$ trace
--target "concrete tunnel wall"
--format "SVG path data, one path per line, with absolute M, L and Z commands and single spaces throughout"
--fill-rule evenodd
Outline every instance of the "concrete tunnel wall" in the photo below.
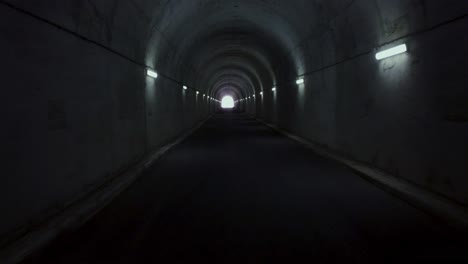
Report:
M 289 54 L 297 64 L 292 73 L 279 76 L 276 93 L 265 93 L 260 104 L 257 100 L 257 115 L 262 118 L 313 142 L 323 145 L 349 158 L 364 162 L 424 188 L 443 195 L 466 206 L 468 202 L 468 112 L 468 96 L 466 72 L 468 54 L 467 19 L 468 4 L 463 1 L 355 1 L 319 27 L 305 39 Z M 405 42 L 409 48 L 408 53 L 381 61 L 375 59 L 376 48 L 389 48 Z M 305 85 L 295 85 L 296 75 L 305 78 Z
M 4 145 L 10 159 L 0 188 L 2 212 L 9 212 L 0 219 L 0 234 L 4 242 L 66 207 L 69 203 L 86 194 L 189 129 L 216 109 L 215 104 L 208 105 L 203 93 L 221 100 L 220 96 L 229 92 L 238 99 L 251 97 L 239 103 L 239 108 L 257 117 L 356 160 L 362 161 L 429 190 L 442 194 L 466 206 L 468 201 L 468 139 L 468 93 L 465 74 L 467 63 L 467 5 L 465 1 L 408 1 L 363 0 L 351 1 L 223 1 L 217 0 L 195 1 L 39 1 L 8 0 L 0 4 L 0 30 L 3 82 L 8 85 L 4 103 L 7 114 Z M 409 53 L 381 61 L 375 61 L 375 49 L 406 42 Z M 161 76 L 155 80 L 144 76 L 146 67 L 154 68 Z M 296 85 L 295 81 L 300 75 L 305 78 L 305 85 Z M 183 83 L 191 89 L 182 91 Z M 201 92 L 197 97 L 194 88 Z
M 2 85 L 8 96 L 2 96 L 8 119 L 4 128 L 4 149 L 8 156 L 7 171 L 3 176 L 0 186 L 2 216 L 0 222 L 0 237 L 4 243 L 41 222 L 124 171 L 160 147 L 170 142 L 208 116 L 210 111 L 207 100 L 191 89 L 184 92 L 180 84 L 161 76 L 156 80 L 146 76 L 146 69 L 137 63 L 145 58 L 145 48 L 118 29 L 112 34 L 113 40 L 107 41 L 107 33 L 95 27 L 104 27 L 104 21 L 91 21 L 87 10 L 80 19 L 74 20 L 70 13 L 59 13 L 66 8 L 54 6 L 59 10 L 50 10 L 53 6 L 41 6 L 45 10 L 37 10 L 33 4 L 23 2 L 27 7 L 32 6 L 29 11 L 65 29 L 59 28 L 0 4 L 0 29 L 2 68 L 2 80 L 7 86 Z M 55 13 L 61 17 L 51 17 Z

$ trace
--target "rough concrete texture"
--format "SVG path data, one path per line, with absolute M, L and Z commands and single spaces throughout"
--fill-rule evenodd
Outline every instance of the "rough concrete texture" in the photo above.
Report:
M 467 2 L 458 0 L 347 0 L 288 1 L 216 0 L 191 1 L 183 0 L 82 1 L 78 0 L 46 1 L 3 0 L 0 4 L 0 50 L 6 95 L 2 97 L 8 113 L 4 131 L 5 149 L 10 158 L 5 179 L 0 186 L 2 212 L 9 212 L 0 219 L 0 234 L 11 233 L 57 211 L 70 201 L 129 166 L 208 115 L 215 107 L 208 108 L 201 95 L 196 98 L 193 88 L 183 94 L 180 86 L 184 84 L 217 98 L 229 93 L 237 99 L 257 95 L 240 103 L 239 108 L 295 134 L 328 147 L 351 158 L 365 162 L 464 205 L 468 204 L 468 139 L 468 120 L 466 74 L 468 37 Z M 375 50 L 401 43 L 408 44 L 409 53 L 381 61 L 374 60 Z M 145 65 L 155 69 L 162 75 L 155 82 L 144 75 Z M 304 75 L 305 85 L 295 85 L 295 79 Z
M 145 68 L 76 36 L 0 4 L 0 31 L 3 80 L 8 91 L 2 98 L 8 116 L 3 130 L 4 150 L 9 159 L 0 188 L 2 216 L 0 222 L 1 243 L 6 242 L 58 212 L 70 203 L 131 166 L 148 154 L 169 142 L 207 116 L 209 112 L 206 99 L 196 103 L 195 91 L 183 91 L 180 85 L 164 78 L 153 79 L 146 77 Z

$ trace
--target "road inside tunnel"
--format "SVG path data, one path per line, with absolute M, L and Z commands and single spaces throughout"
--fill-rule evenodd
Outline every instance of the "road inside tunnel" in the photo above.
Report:
M 31 256 L 24 263 L 184 263 L 200 261 L 221 263 L 269 263 L 277 261 L 287 263 L 295 259 L 312 263 L 336 263 L 393 262 L 404 263 L 409 260 L 451 263 L 449 259 L 460 260 L 466 252 L 467 245 L 462 236 L 422 212 L 363 179 L 347 167 L 318 155 L 301 145 L 279 134 L 244 114 L 234 113 L 218 113 L 187 139 L 160 159 L 127 190 L 120 195 L 108 206 L 82 227 L 67 231 L 40 252 Z

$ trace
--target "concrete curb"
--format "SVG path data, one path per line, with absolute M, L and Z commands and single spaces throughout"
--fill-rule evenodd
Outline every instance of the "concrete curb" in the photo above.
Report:
M 89 220 L 106 206 L 123 191 L 129 187 L 139 176 L 168 151 L 185 140 L 189 136 L 197 130 L 208 120 L 213 116 L 211 116 L 202 121 L 171 143 L 164 146 L 144 159 L 127 171 L 111 180 L 107 183 L 97 188 L 97 190 L 85 198 L 76 202 L 54 217 L 43 224 L 23 235 L 9 245 L 1 249 L 0 254 L 0 263 L 17 263 L 22 261 L 28 256 L 41 248 L 58 236 L 64 230 L 79 227 Z
M 462 232 L 468 232 L 468 208 L 462 206 L 436 193 L 424 189 L 411 183 L 395 177 L 378 169 L 370 167 L 366 164 L 346 158 L 341 155 L 307 140 L 292 134 L 264 121 L 254 117 L 257 121 L 287 137 L 311 149 L 319 155 L 335 160 L 345 165 L 355 171 L 366 180 L 371 182 L 391 193 L 401 199 L 420 209 Z

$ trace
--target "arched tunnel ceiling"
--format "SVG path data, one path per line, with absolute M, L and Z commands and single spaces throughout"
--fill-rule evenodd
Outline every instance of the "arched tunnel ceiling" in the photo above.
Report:
M 261 87 L 261 80 L 258 74 L 255 74 L 254 70 L 244 68 L 243 65 L 229 64 L 223 67 L 215 69 L 218 70 L 208 77 L 210 77 L 210 81 L 207 85 L 209 92 L 207 93 L 216 93 L 218 89 L 222 88 L 221 83 L 225 78 L 233 77 L 236 78 L 236 84 L 243 89 L 241 91 L 243 95 L 245 95 L 254 93 L 256 87 Z
M 258 90 L 272 85 L 276 85 L 278 80 L 287 80 L 360 53 L 402 36 L 410 29 L 404 28 L 395 32 L 387 32 L 386 20 L 393 20 L 403 16 L 407 17 L 415 29 L 423 27 L 421 16 L 425 7 L 420 1 L 400 1 L 391 2 L 380 0 L 370 1 L 338 0 L 192 0 L 84 1 L 74 0 L 60 1 L 48 0 L 40 1 L 6 0 L 6 2 L 13 4 L 87 38 L 100 44 L 135 62 L 155 69 L 172 80 L 207 93 L 215 93 L 217 88 L 211 85 L 214 81 L 212 76 L 219 75 L 219 71 L 230 70 L 227 66 L 233 64 L 236 69 L 243 68 L 250 80 L 246 81 L 256 84 L 253 89 Z
M 251 59 L 235 62 L 235 68 L 243 67 L 252 83 L 260 83 L 265 87 L 276 85 L 278 80 L 287 80 L 294 76 L 301 75 L 361 53 L 403 36 L 413 30 L 419 30 L 430 24 L 438 23 L 451 15 L 464 14 L 457 4 L 439 14 L 436 7 L 450 6 L 432 1 L 388 1 L 382 0 L 366 1 L 344 0 L 149 0 L 122 1 L 118 0 L 92 1 L 68 0 L 64 1 L 48 0 L 39 1 L 5 0 L 4 2 L 11 4 L 101 45 L 142 66 L 151 67 L 172 80 L 209 93 L 215 92 L 210 78 L 219 71 L 227 70 L 232 56 Z M 401 29 L 388 25 L 386 21 L 396 21 L 403 17 L 407 19 Z M 254 89 L 261 89 L 259 85 L 253 85 Z M 280 74 L 287 78 L 277 78 Z
M 198 83 L 201 87 L 208 89 L 212 88 L 211 84 L 211 80 L 218 71 L 225 70 L 235 69 L 244 71 L 252 80 L 250 82 L 257 83 L 253 88 L 259 88 L 259 83 L 269 84 L 274 82 L 274 70 L 271 65 L 278 65 L 274 59 L 274 53 L 265 47 L 255 45 L 248 41 L 241 41 L 242 37 L 239 36 L 236 42 L 234 38 L 238 36 L 231 36 L 220 41 L 212 38 L 207 40 L 201 47 L 197 46 L 189 50 L 189 56 L 182 56 L 185 61 L 189 61 L 191 65 L 196 65 L 197 68 L 202 70 L 197 71 Z
M 23 7 L 28 11 L 39 15 L 91 40 L 103 45 L 131 60 L 155 69 L 172 80 L 208 93 L 214 93 L 211 77 L 229 64 L 227 56 L 249 57 L 251 59 L 235 62 L 236 67 L 241 67 L 251 72 L 246 76 L 256 76 L 256 80 L 248 80 L 254 83 L 260 82 L 265 87 L 276 83 L 280 73 L 303 73 L 306 67 L 301 55 L 302 49 L 298 47 L 308 38 L 324 27 L 341 12 L 353 4 L 354 0 L 291 0 L 287 1 L 277 0 L 148 0 L 126 1 L 115 0 L 103 1 L 86 1 L 74 0 L 60 1 L 48 0 L 40 1 L 6 0 L 7 2 Z M 214 59 L 224 54 L 227 59 Z M 257 84 L 254 89 L 262 89 Z
M 291 0 L 287 1 L 273 0 L 146 0 L 124 1 L 117 0 L 101 1 L 85 1 L 73 0 L 59 1 L 49 0 L 39 1 L 5 0 L 11 3 L 43 17 L 104 46 L 130 60 L 155 69 L 163 76 L 181 84 L 209 93 L 214 93 L 212 76 L 222 69 L 226 69 L 233 57 L 245 58 L 236 60 L 235 67 L 251 72 L 245 75 L 252 79 L 247 82 L 258 83 L 252 87 L 256 90 L 261 89 L 259 83 L 266 87 L 277 83 L 279 74 L 303 74 L 306 67 L 300 46 L 307 39 L 314 35 L 319 35 L 318 31 L 356 1 L 350 0 Z
M 158 13 L 158 17 L 154 19 L 152 29 L 155 34 L 162 34 L 174 45 L 171 49 L 176 50 L 175 61 L 175 67 L 181 71 L 179 76 L 182 82 L 188 83 L 209 94 L 214 95 L 221 89 L 230 84 L 230 89 L 238 89 L 237 95 L 248 95 L 275 84 L 276 75 L 281 71 L 279 58 L 285 57 L 298 43 L 302 37 L 300 33 L 308 32 L 310 27 L 310 19 L 315 14 L 310 10 L 317 10 L 317 4 L 313 1 L 264 1 L 242 0 L 223 0 L 187 1 L 169 1 L 164 7 L 165 11 Z M 157 61 L 160 53 L 165 54 L 165 50 L 161 49 L 150 55 Z M 147 45 L 162 46 L 156 42 L 165 40 L 152 37 L 155 43 L 151 42 Z

